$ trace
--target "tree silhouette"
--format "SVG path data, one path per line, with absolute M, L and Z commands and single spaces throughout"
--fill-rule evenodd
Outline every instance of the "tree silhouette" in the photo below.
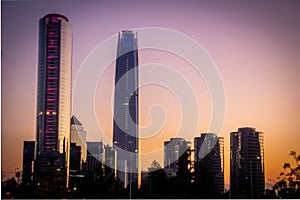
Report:
M 289 155 L 290 156 L 295 160 L 296 166 L 294 167 L 289 163 L 284 163 L 283 167 L 284 171 L 279 174 L 278 180 L 274 186 L 273 185 L 273 189 L 278 191 L 278 196 L 281 198 L 300 198 L 300 168 L 299 164 L 300 160 L 300 155 L 297 155 L 296 151 L 291 151 Z
M 194 174 L 195 178 L 193 186 L 193 193 L 194 197 L 207 198 L 212 198 L 214 195 L 212 191 L 213 191 L 213 187 L 212 172 L 211 168 L 212 162 L 211 157 L 208 155 L 200 161 L 196 162 L 195 163 L 195 172 Z
M 15 174 L 15 176 L 5 181 L 1 181 L 1 198 L 7 199 L 22 198 L 22 188 L 20 183 L 21 183 L 20 179 L 21 175 L 21 172 L 17 171 Z
M 151 169 L 148 176 L 146 180 L 142 181 L 142 184 L 138 192 L 138 197 L 141 198 L 167 198 L 169 194 L 168 183 L 168 178 L 166 173 L 164 170 L 156 160 L 154 160 L 151 166 Z

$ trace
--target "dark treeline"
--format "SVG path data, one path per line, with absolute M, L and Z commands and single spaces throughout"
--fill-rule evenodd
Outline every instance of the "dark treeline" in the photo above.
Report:
M 125 188 L 123 187 L 123 183 L 115 177 L 114 171 L 106 166 L 102 166 L 101 162 L 94 172 L 85 174 L 84 178 L 70 179 L 70 189 L 53 187 L 41 188 L 32 182 L 23 183 L 23 182 L 18 183 L 16 176 L 2 183 L 2 198 L 46 198 L 111 198 L 192 198 L 224 198 L 225 194 L 220 194 L 214 193 L 211 187 L 210 180 L 206 180 L 210 172 L 209 173 L 210 166 L 202 167 L 203 170 L 193 171 L 190 169 L 191 164 L 189 158 L 190 154 L 188 151 L 181 156 L 176 164 L 177 168 L 176 176 L 168 177 L 164 169 L 159 166 L 154 170 L 148 173 L 148 176 L 144 179 L 139 187 L 137 187 L 137 183 L 132 183 L 132 185 Z M 110 173 L 104 173 L 105 169 Z M 196 163 L 196 165 L 200 165 L 202 163 Z
M 225 193 L 215 193 L 212 184 L 210 166 L 210 161 L 208 156 L 202 163 L 199 162 L 194 164 L 194 167 L 202 170 L 191 170 L 187 152 L 180 157 L 177 163 L 177 169 L 176 176 L 168 177 L 164 169 L 159 166 L 154 170 L 149 173 L 147 177 L 143 180 L 141 185 L 138 189 L 136 182 L 131 185 L 124 188 L 122 182 L 116 178 L 113 171 L 100 163 L 95 172 L 86 174 L 84 177 L 78 180 L 73 180 L 69 183 L 74 185 L 67 190 L 63 188 L 59 189 L 56 187 L 40 188 L 32 182 L 25 183 L 20 180 L 20 172 L 16 173 L 15 177 L 2 182 L 2 198 L 25 198 L 29 199 L 40 198 L 98 198 L 96 199 L 105 198 L 105 199 L 112 198 L 162 198 L 232 198 L 229 190 Z M 284 172 L 281 172 L 277 182 L 273 187 L 273 190 L 267 190 L 265 198 L 299 198 L 300 192 L 299 185 L 300 187 L 300 168 L 299 164 L 300 160 L 300 156 L 293 151 L 290 154 L 295 161 L 296 166 L 294 167 L 289 162 L 283 165 Z M 109 173 L 103 173 L 105 168 Z

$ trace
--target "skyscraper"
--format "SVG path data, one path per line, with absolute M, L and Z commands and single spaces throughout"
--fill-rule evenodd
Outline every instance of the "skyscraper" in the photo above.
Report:
M 80 170 L 82 170 L 82 167 L 85 162 L 86 164 L 87 154 L 87 150 L 86 145 L 87 147 L 86 140 L 86 131 L 85 131 L 83 126 L 79 120 L 74 116 L 72 116 L 71 121 L 71 140 L 70 138 L 71 143 L 75 143 L 77 145 L 75 146 L 80 146 L 81 150 L 81 153 L 80 158 L 81 156 L 80 165 Z
M 232 197 L 261 198 L 264 193 L 265 187 L 264 160 L 264 148 L 263 133 L 257 131 L 253 128 L 245 127 L 247 128 L 239 128 L 237 132 L 231 132 L 230 137 L 230 188 L 232 195 Z
M 207 197 L 219 197 L 224 191 L 224 137 L 219 137 L 213 133 L 202 133 L 200 137 L 194 138 L 194 146 L 195 152 L 194 156 L 195 166 L 194 165 L 195 171 L 195 184 L 199 183 L 204 188 L 200 188 L 206 192 Z M 201 182 L 204 183 L 206 184 L 201 184 Z
M 182 156 L 185 152 L 185 151 L 189 149 L 191 144 L 189 143 L 191 142 L 186 141 L 182 138 L 171 138 L 170 141 L 165 141 L 164 144 L 164 169 L 168 176 L 176 176 L 177 168 L 178 170 L 178 164 L 177 166 L 180 156 Z
M 134 182 L 138 182 L 139 149 L 138 112 L 138 56 L 137 37 L 137 33 L 129 30 L 125 30 L 119 33 L 117 53 L 115 76 L 115 86 L 114 109 L 113 141 L 113 147 L 117 153 L 117 177 L 123 181 L 125 187 L 129 183 Z
M 36 123 L 36 163 L 35 174 L 38 184 L 43 187 L 43 182 L 50 182 L 53 180 L 62 179 L 61 174 L 57 177 L 47 173 L 64 169 L 66 187 L 67 186 L 69 174 L 70 130 L 71 91 L 71 65 L 72 43 L 72 28 L 65 16 L 58 14 L 49 14 L 40 19 L 39 25 L 38 73 Z M 59 165 L 59 169 L 56 165 L 62 162 L 64 166 Z M 54 162 L 49 164 L 48 160 L 52 160 Z

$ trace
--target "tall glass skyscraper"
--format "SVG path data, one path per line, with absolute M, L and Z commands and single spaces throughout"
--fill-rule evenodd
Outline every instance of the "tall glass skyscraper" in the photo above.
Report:
M 113 141 L 113 147 L 117 152 L 117 177 L 123 181 L 125 186 L 129 183 L 138 181 L 139 149 L 138 115 L 138 56 L 137 37 L 137 33 L 129 30 L 124 30 L 119 33 L 117 53 L 115 76 L 115 86 L 114 109 Z
M 41 186 L 44 179 L 50 181 L 57 178 L 62 182 L 60 177 L 48 176 L 53 171 L 65 171 L 65 182 L 68 183 L 70 142 L 70 122 L 71 100 L 71 65 L 72 43 L 72 28 L 65 16 L 58 14 L 49 14 L 40 19 L 39 24 L 38 74 L 37 96 L 36 131 L 36 166 L 35 174 L 38 182 Z M 63 163 L 63 166 L 57 163 Z M 54 162 L 46 162 L 50 160 Z
M 264 193 L 265 187 L 264 159 L 264 148 L 263 133 L 255 130 L 255 128 L 245 127 L 247 128 L 239 128 L 237 132 L 231 132 L 230 137 L 230 189 L 233 197 L 248 198 L 262 198 Z

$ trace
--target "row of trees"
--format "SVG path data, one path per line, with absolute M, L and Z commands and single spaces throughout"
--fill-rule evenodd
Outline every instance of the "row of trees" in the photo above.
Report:
M 149 173 L 147 178 L 143 180 L 142 185 L 138 188 L 136 184 L 132 184 L 131 191 L 129 191 L 129 187 L 124 188 L 122 182 L 118 179 L 115 176 L 112 169 L 107 169 L 107 166 L 103 167 L 100 162 L 95 172 L 89 174 L 88 172 L 83 178 L 75 179 L 70 179 L 70 189 L 66 190 L 65 188 L 59 189 L 59 191 L 53 191 L 53 187 L 42 188 L 32 182 L 28 183 L 18 183 L 15 178 L 10 179 L 2 183 L 2 198 L 9 198 L 13 197 L 18 198 L 129 198 L 129 194 L 133 198 L 202 198 L 220 197 L 220 195 L 212 194 L 208 188 L 210 181 L 206 180 L 204 185 L 200 185 L 201 181 L 192 182 L 193 177 L 197 177 L 203 180 L 207 177 L 204 176 L 209 173 L 209 166 L 204 170 L 191 173 L 191 159 L 190 161 L 191 150 L 185 151 L 176 164 L 177 168 L 176 176 L 172 177 L 168 177 L 164 169 L 157 165 L 155 170 Z M 103 169 L 107 172 L 107 171 L 111 173 L 105 173 Z

